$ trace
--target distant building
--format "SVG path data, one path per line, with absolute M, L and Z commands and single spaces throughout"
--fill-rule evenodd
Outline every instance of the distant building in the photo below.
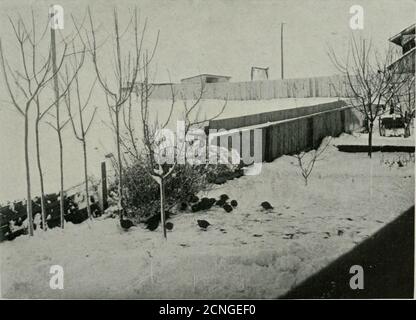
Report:
M 389 39 L 389 41 L 401 47 L 402 49 L 402 56 L 388 67 L 389 69 L 393 68 L 398 70 L 398 72 L 403 73 L 414 73 L 415 71 L 415 23 L 403 30 L 399 33 Z
M 188 83 L 190 84 L 195 83 L 200 84 L 201 82 L 204 83 L 211 83 L 228 82 L 231 78 L 230 76 L 226 76 L 209 74 L 201 74 L 199 75 L 198 75 L 182 79 L 181 78 L 181 83 Z
M 266 80 L 268 80 L 269 76 L 269 68 L 256 67 L 252 67 L 251 70 L 251 81 Z

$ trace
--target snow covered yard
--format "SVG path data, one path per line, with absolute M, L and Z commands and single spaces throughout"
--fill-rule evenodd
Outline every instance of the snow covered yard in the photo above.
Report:
M 333 145 L 349 137 L 344 135 L 333 140 L 321 160 L 316 163 L 307 187 L 305 186 L 294 157 L 284 156 L 271 163 L 264 163 L 260 175 L 233 180 L 210 191 L 206 196 L 215 198 L 224 193 L 238 201 L 238 206 L 230 214 L 217 207 L 205 212 L 178 214 L 169 220 L 174 223 L 173 231 L 168 233 L 168 242 L 163 241 L 160 226 L 154 233 L 138 226 L 125 233 L 118 226 L 118 220 L 108 219 L 75 225 L 67 224 L 65 230 L 55 229 L 36 234 L 35 238 L 20 237 L 11 242 L 0 243 L 2 297 L 11 298 L 276 298 L 362 241 L 414 204 L 414 162 L 410 161 L 403 167 L 385 165 L 386 160 L 410 155 L 394 153 L 374 153 L 370 160 L 365 153 L 341 153 Z M 64 268 L 64 290 L 53 290 L 49 288 L 50 266 L 57 264 Z M 196 223 L 196 219 L 205 219 L 212 224 L 203 232 Z M 263 211 L 259 204 L 268 200 L 275 208 L 269 212 Z

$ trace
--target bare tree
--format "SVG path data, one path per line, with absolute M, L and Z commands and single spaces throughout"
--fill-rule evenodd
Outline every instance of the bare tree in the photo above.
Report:
M 64 101 L 67 109 L 71 125 L 75 138 L 82 144 L 84 172 L 84 178 L 86 201 L 88 218 L 92 219 L 90 204 L 89 186 L 88 169 L 87 146 L 87 135 L 92 124 L 98 107 L 95 107 L 89 120 L 85 119 L 84 113 L 89 105 L 93 90 L 96 83 L 96 78 L 90 87 L 88 95 L 84 101 L 81 101 L 80 86 L 79 77 L 75 67 L 79 65 L 76 55 L 74 55 L 74 63 L 72 67 L 75 73 L 75 103 L 72 102 L 71 95 L 71 90 L 69 90 L 65 97 Z M 79 119 L 78 130 L 74 119 L 75 117 L 72 112 L 72 105 L 76 105 L 77 109 L 77 113 L 76 115 Z M 67 71 L 64 80 L 64 86 L 69 86 L 69 76 Z
M 374 121 L 387 110 L 385 106 L 389 105 L 392 99 L 406 82 L 406 77 L 401 74 L 398 69 L 398 64 L 393 65 L 396 55 L 391 47 L 384 56 L 380 56 L 374 49 L 371 41 L 367 41 L 363 39 L 358 40 L 352 37 L 346 59 L 344 60 L 338 57 L 333 49 L 330 48 L 328 55 L 337 69 L 345 75 L 347 84 L 347 96 L 350 104 L 364 116 L 365 124 L 368 130 L 368 154 L 371 158 L 372 150 L 372 141 Z
M 84 112 L 88 106 L 90 101 L 93 90 L 95 86 L 96 80 L 91 84 L 87 98 L 81 103 L 80 85 L 78 75 L 75 75 L 75 96 L 76 100 L 75 103 L 72 103 L 70 91 L 65 97 L 65 104 L 67 108 L 69 117 L 74 135 L 77 140 L 81 142 L 82 146 L 82 151 L 84 166 L 84 176 L 85 192 L 87 204 L 87 208 L 88 218 L 92 219 L 90 203 L 90 198 L 88 182 L 88 168 L 87 145 L 87 135 L 90 128 L 93 122 L 97 110 L 96 106 L 88 122 L 85 118 Z M 79 119 L 78 130 L 75 122 L 75 117 L 72 113 L 71 107 L 73 104 L 77 106 L 77 113 L 76 115 Z M 66 84 L 68 81 L 68 75 L 65 80 Z M 78 63 L 75 59 L 76 66 Z
M 16 69 L 12 68 L 5 58 L 2 43 L 0 38 L 0 48 L 1 66 L 5 84 L 13 106 L 24 119 L 24 147 L 27 195 L 27 209 L 29 234 L 33 236 L 33 223 L 32 202 L 31 189 L 30 162 L 28 146 L 29 134 L 29 113 L 33 104 L 39 105 L 39 95 L 41 91 L 53 78 L 59 70 L 63 63 L 67 47 L 65 46 L 61 57 L 56 69 L 52 70 L 51 50 L 49 49 L 46 58 L 41 54 L 41 47 L 40 43 L 43 38 L 43 36 L 38 40 L 36 37 L 34 16 L 32 12 L 32 31 L 27 28 L 24 21 L 20 15 L 14 22 L 9 16 L 9 20 L 15 36 L 19 50 L 20 68 Z M 22 94 L 22 98 L 17 98 L 17 92 Z M 37 147 L 39 144 L 38 135 L 37 137 Z M 43 221 L 45 220 L 43 206 Z M 42 58 L 40 62 L 36 59 Z M 52 104 L 48 109 L 55 104 Z
M 139 84 L 140 100 L 140 117 L 142 129 L 142 139 L 145 151 L 145 158 L 148 174 L 159 184 L 160 198 L 160 214 L 163 233 L 163 237 L 167 239 L 165 220 L 165 182 L 173 172 L 178 163 L 178 156 L 184 152 L 186 157 L 185 143 L 179 143 L 178 138 L 174 141 L 170 142 L 163 141 L 164 137 L 158 135 L 170 122 L 172 117 L 173 111 L 176 107 L 176 94 L 171 84 L 171 104 L 166 119 L 161 122 L 157 115 L 152 119 L 150 113 L 151 107 L 150 100 L 154 87 L 149 80 L 149 65 L 146 54 L 144 57 L 143 81 Z M 182 98 L 183 104 L 183 116 L 184 124 L 183 133 L 185 138 L 190 130 L 198 127 L 210 120 L 214 119 L 221 115 L 225 109 L 227 104 L 227 98 L 220 111 L 214 116 L 209 119 L 199 119 L 199 107 L 205 91 L 205 86 L 201 81 L 201 87 L 191 106 L 188 106 L 186 99 Z M 163 162 L 161 153 L 170 153 L 171 155 L 169 163 Z M 166 143 L 163 148 L 160 147 L 161 143 Z
M 124 32 L 120 32 L 118 14 L 115 8 L 113 13 L 114 29 L 112 36 L 115 43 L 115 50 L 114 57 L 115 65 L 113 75 L 113 88 L 107 81 L 100 66 L 98 56 L 98 48 L 95 28 L 90 9 L 88 7 L 88 14 L 90 25 L 89 33 L 86 33 L 86 37 L 95 71 L 96 71 L 97 79 L 104 92 L 108 108 L 109 108 L 111 119 L 115 130 L 116 138 L 118 169 L 118 180 L 119 205 L 120 213 L 122 216 L 123 186 L 123 161 L 121 151 L 121 127 L 121 114 L 123 106 L 129 99 L 135 86 L 137 77 L 140 71 L 143 67 L 141 64 L 141 55 L 143 43 L 147 26 L 147 19 L 140 33 L 139 28 L 137 9 L 135 9 L 131 17 L 129 24 Z M 131 23 L 133 26 L 134 49 L 125 53 L 122 50 L 122 38 L 130 28 Z M 153 58 L 158 42 L 159 34 L 158 32 L 150 60 Z M 77 31 L 80 35 L 80 30 Z
M 300 170 L 302 176 L 306 187 L 308 184 L 308 180 L 314 168 L 316 162 L 322 159 L 321 155 L 322 156 L 328 147 L 331 141 L 330 137 L 329 139 L 323 140 L 323 141 L 319 148 L 311 151 L 303 151 L 293 156 L 297 159 L 297 164 Z

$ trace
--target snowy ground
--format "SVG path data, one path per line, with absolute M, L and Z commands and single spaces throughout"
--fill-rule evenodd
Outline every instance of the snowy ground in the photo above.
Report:
M 413 134 L 407 138 L 399 135 L 403 133 L 403 129 L 397 129 L 397 132 L 395 134 L 392 129 L 388 131 L 389 136 L 380 136 L 378 129 L 373 132 L 372 142 L 373 146 L 415 146 L 415 137 Z M 368 145 L 368 133 L 363 133 L 356 132 L 351 135 L 345 136 L 341 139 L 339 144 L 348 145 Z M 411 126 L 411 132 L 413 132 L 413 128 Z
M 0 243 L 1 265 L 1 290 L 3 297 L 12 298 L 240 298 L 276 298 L 362 241 L 414 204 L 414 162 L 410 161 L 403 167 L 385 165 L 385 160 L 410 155 L 393 153 L 375 153 L 370 161 L 365 153 L 340 153 L 333 145 L 351 137 L 344 135 L 334 140 L 321 161 L 317 162 L 308 185 L 304 185 L 293 157 L 284 156 L 271 163 L 264 164 L 260 175 L 232 180 L 207 194 L 216 197 L 225 192 L 240 204 L 231 214 L 217 208 L 204 213 L 187 213 L 173 217 L 174 229 L 168 233 L 168 242 L 163 242 L 160 229 L 150 232 L 140 226 L 127 232 L 120 231 L 117 220 L 110 219 L 77 225 L 68 224 L 65 230 L 56 229 L 36 234 L 35 238 L 20 237 L 13 241 Z M 50 265 L 60 264 L 64 269 L 64 290 L 49 289 Z M 204 232 L 197 227 L 196 219 L 207 219 L 212 225 Z M 260 203 L 267 200 L 276 208 L 268 213 L 261 210 Z

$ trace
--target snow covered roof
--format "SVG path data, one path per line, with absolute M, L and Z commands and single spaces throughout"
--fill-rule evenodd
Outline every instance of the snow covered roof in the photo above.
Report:
M 415 37 L 415 24 L 412 24 L 397 34 L 390 38 L 389 37 L 389 41 L 397 45 L 402 46 L 409 41 Z

